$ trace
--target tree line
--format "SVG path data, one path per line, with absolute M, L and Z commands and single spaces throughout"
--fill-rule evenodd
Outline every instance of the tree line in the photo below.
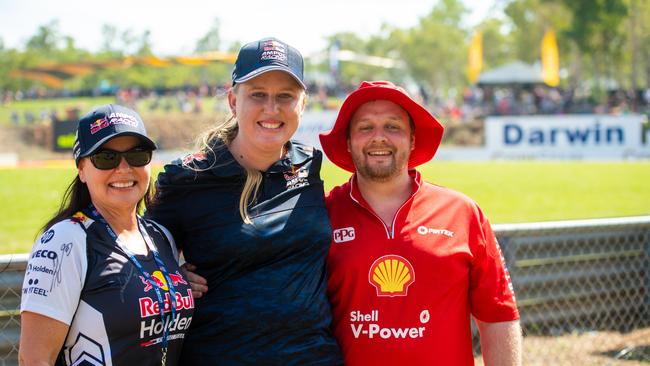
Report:
M 366 37 L 347 32 L 325 35 L 329 47 L 336 45 L 343 50 L 350 50 L 363 55 L 386 57 L 399 61 L 399 67 L 385 68 L 348 62 L 340 62 L 337 78 L 354 86 L 359 80 L 384 78 L 404 82 L 415 82 L 438 96 L 451 97 L 470 84 L 467 77 L 467 57 L 470 37 L 478 30 L 483 34 L 483 69 L 487 70 L 515 60 L 534 63 L 540 59 L 540 43 L 546 30 L 553 29 L 557 36 L 562 78 L 560 87 L 602 99 L 607 90 L 618 89 L 630 92 L 650 88 L 650 2 L 645 0 L 504 0 L 496 2 L 496 11 L 471 28 L 465 24 L 470 10 L 459 0 L 439 0 L 435 6 L 412 27 L 400 28 L 385 23 L 376 34 Z M 21 50 L 4 47 L 0 38 L 0 90 L 22 90 L 38 86 L 37 82 L 9 76 L 10 70 L 33 67 L 48 63 L 70 63 L 108 60 L 132 56 L 153 56 L 149 31 L 138 34 L 108 24 L 103 26 L 104 39 L 99 52 L 90 52 L 76 46 L 73 38 L 59 34 L 57 21 L 53 21 L 40 27 Z M 123 86 L 173 88 L 204 83 L 213 84 L 229 80 L 231 64 L 216 63 L 197 67 L 178 65 L 162 68 L 139 65 L 127 68 L 108 68 L 66 82 L 66 88 L 72 90 L 96 88 L 102 82 Z M 196 44 L 195 52 L 219 50 L 236 52 L 240 44 L 223 45 L 219 36 L 220 23 L 216 19 L 211 28 Z M 325 59 L 307 63 L 307 71 L 330 73 L 329 61 Z

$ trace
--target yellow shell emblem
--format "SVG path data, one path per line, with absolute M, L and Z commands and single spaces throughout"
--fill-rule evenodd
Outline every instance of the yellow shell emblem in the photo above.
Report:
M 369 282 L 376 288 L 377 296 L 407 296 L 408 287 L 415 281 L 415 273 L 413 267 L 409 261 L 403 257 L 396 255 L 388 255 L 378 258 L 372 265 L 369 272 Z

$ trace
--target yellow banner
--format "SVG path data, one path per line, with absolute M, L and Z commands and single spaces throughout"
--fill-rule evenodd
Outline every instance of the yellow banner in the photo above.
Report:
M 555 87 L 559 85 L 559 56 L 556 38 L 554 31 L 549 29 L 544 35 L 541 46 L 542 70 L 542 77 L 544 82 L 551 87 Z
M 469 49 L 468 56 L 468 78 L 471 83 L 476 83 L 481 72 L 483 64 L 482 32 L 477 31 L 472 38 Z

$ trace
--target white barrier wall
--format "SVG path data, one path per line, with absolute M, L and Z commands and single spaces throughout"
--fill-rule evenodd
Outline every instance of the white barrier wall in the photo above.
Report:
M 556 115 L 551 116 L 516 116 L 488 117 L 485 121 L 486 150 L 492 159 L 508 158 L 521 159 L 621 159 L 650 157 L 650 148 L 642 142 L 644 116 L 640 115 L 608 116 L 604 115 Z
M 560 159 L 583 160 L 612 160 L 650 158 L 650 131 L 646 131 L 645 145 L 642 136 L 645 119 L 643 115 L 608 116 L 604 115 L 547 115 L 543 116 L 518 116 L 488 117 L 485 121 L 485 147 L 452 147 L 442 146 L 436 156 L 436 160 L 466 160 L 470 161 L 498 159 Z M 338 110 L 304 112 L 299 128 L 293 138 L 306 144 L 322 149 L 317 135 L 333 126 Z
M 304 144 L 316 147 L 321 150 L 322 150 L 318 136 L 319 133 L 331 129 L 336 119 L 339 110 L 325 110 L 327 111 L 312 112 L 305 112 L 302 117 L 299 127 L 292 139 L 303 142 Z

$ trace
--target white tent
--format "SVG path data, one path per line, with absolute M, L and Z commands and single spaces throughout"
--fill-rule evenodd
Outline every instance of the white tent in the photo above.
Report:
M 542 73 L 542 69 L 539 63 L 532 65 L 519 61 L 513 62 L 480 74 L 478 81 L 478 85 L 500 85 L 523 84 L 543 84 Z

